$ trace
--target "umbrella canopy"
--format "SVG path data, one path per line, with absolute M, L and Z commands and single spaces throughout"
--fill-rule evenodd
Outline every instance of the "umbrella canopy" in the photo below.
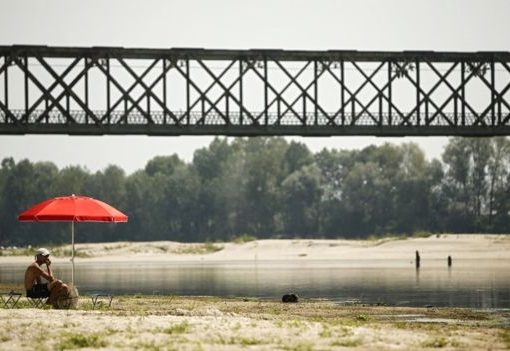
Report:
M 72 195 L 52 198 L 35 205 L 18 216 L 18 221 L 58 221 L 81 222 L 127 222 L 128 216 L 109 205 L 99 200 L 89 197 Z
M 128 216 L 102 201 L 90 197 L 82 196 L 78 196 L 74 195 L 51 198 L 35 205 L 22 213 L 18 217 L 18 221 L 35 221 L 39 222 L 48 221 L 64 221 L 71 222 L 72 246 L 72 282 L 74 285 L 74 222 L 127 222 Z

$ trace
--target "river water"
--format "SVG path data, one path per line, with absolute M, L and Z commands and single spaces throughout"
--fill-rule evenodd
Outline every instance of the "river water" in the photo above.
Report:
M 385 261 L 370 260 L 350 261 L 333 261 L 284 261 L 206 262 L 116 262 L 112 263 L 82 262 L 77 263 L 75 281 L 80 293 L 109 292 L 116 294 L 154 294 L 208 296 L 279 298 L 286 293 L 296 293 L 302 298 L 323 298 L 342 303 L 360 303 L 405 306 L 421 306 L 487 308 L 510 308 L 510 261 L 483 262 L 466 260 L 450 268 L 443 262 L 432 262 L 418 270 L 408 263 L 392 265 Z M 0 283 L 22 283 L 25 265 L 4 263 L 0 267 Z M 54 273 L 66 281 L 70 280 L 70 264 L 54 264 Z

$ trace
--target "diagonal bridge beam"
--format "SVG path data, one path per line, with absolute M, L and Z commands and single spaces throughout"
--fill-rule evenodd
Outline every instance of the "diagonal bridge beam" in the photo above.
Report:
M 417 136 L 440 135 L 489 136 L 510 135 L 510 52 L 453 52 L 407 51 L 400 52 L 249 50 L 223 50 L 188 48 L 146 49 L 111 47 L 59 47 L 14 45 L 0 47 L 0 134 L 65 134 L 90 135 L 113 134 L 180 135 L 230 135 L 234 136 L 279 135 L 327 136 L 336 135 Z

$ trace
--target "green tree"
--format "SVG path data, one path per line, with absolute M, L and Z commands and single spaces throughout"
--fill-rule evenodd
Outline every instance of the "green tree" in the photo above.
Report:
M 35 243 L 47 241 L 52 239 L 52 235 L 58 235 L 58 233 L 50 232 L 49 229 L 54 229 L 56 226 L 43 226 L 31 223 L 19 223 L 16 216 L 33 205 L 46 199 L 48 195 L 49 184 L 51 173 L 55 168 L 49 163 L 40 163 L 35 165 L 27 160 L 22 160 L 16 164 L 12 159 L 7 159 L 2 162 L 3 184 L 3 190 L 0 199 L 0 212 L 2 215 L 0 226 L 0 231 L 3 237 L 9 239 L 2 239 L 13 244 L 28 243 Z M 49 171 L 48 175 L 43 171 Z
M 233 205 L 227 201 L 227 195 L 230 195 L 231 188 L 236 188 L 235 184 L 226 184 L 225 177 L 232 176 L 229 163 L 229 159 L 234 156 L 234 147 L 230 146 L 227 139 L 215 138 L 208 147 L 197 150 L 194 154 L 192 165 L 192 171 L 197 177 L 198 184 L 197 195 L 197 201 L 193 212 L 201 214 L 196 219 L 196 241 L 203 241 L 215 238 L 227 240 L 232 232 L 229 215 L 229 207 Z M 228 192 L 222 191 L 224 186 Z
M 89 182 L 90 173 L 85 169 L 80 166 L 70 166 L 64 168 L 60 170 L 55 179 L 52 185 L 51 193 L 60 196 L 69 195 L 73 194 L 78 195 L 86 194 L 86 186 Z
M 510 228 L 510 195 L 510 139 L 502 137 L 491 138 L 491 156 L 488 162 L 489 185 L 488 196 L 488 218 L 487 229 L 492 231 L 507 232 Z
M 286 150 L 283 157 L 283 162 L 284 170 L 286 174 L 290 174 L 300 169 L 304 166 L 311 164 L 314 160 L 313 155 L 305 144 L 291 141 Z
M 235 222 L 236 233 L 246 233 L 262 237 L 266 237 L 281 230 L 281 212 L 279 187 L 286 175 L 282 165 L 288 146 L 287 142 L 282 138 L 256 137 L 258 138 L 238 139 L 233 144 L 239 144 L 241 159 L 237 158 L 234 166 L 238 169 L 232 173 L 241 178 L 236 182 L 240 185 L 239 189 L 240 195 Z M 238 190 L 231 188 L 230 192 Z
M 320 170 L 315 164 L 307 165 L 289 175 L 282 184 L 284 223 L 285 224 L 284 231 L 288 234 L 297 235 L 301 237 L 314 237 L 318 232 L 320 217 L 320 210 L 322 190 L 321 186 L 322 179 Z
M 395 187 L 395 212 L 393 216 L 395 224 L 393 230 L 397 232 L 411 233 L 421 230 L 439 230 L 437 214 L 434 210 L 437 203 L 437 190 L 440 185 L 443 174 L 440 163 L 436 160 L 431 162 L 427 161 L 423 152 L 416 144 L 411 143 L 401 145 L 399 149 L 402 153 L 402 160 L 394 181 Z
M 444 190 L 446 198 L 448 202 L 448 218 L 447 229 L 453 230 L 470 231 L 479 231 L 482 227 L 482 217 L 488 197 L 489 184 L 487 175 L 491 150 L 490 143 L 490 139 L 476 138 L 459 138 L 451 138 L 443 154 L 443 160 L 446 166 L 446 176 L 444 184 Z
M 126 229 L 127 239 L 136 241 L 153 240 L 151 234 L 155 231 L 153 219 L 155 207 L 157 202 L 155 198 L 160 192 L 153 192 L 152 182 L 150 178 L 144 170 L 140 170 L 127 177 L 126 182 L 126 212 L 129 216 L 129 224 Z

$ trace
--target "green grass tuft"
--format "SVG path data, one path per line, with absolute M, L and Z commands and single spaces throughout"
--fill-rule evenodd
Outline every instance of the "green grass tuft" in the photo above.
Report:
M 421 345 L 428 348 L 442 348 L 448 345 L 448 342 L 446 338 L 442 337 L 437 337 L 426 341 Z
M 352 338 L 348 339 L 342 339 L 336 340 L 331 343 L 331 346 L 350 347 L 356 347 L 361 345 L 362 343 L 363 342 L 359 339 L 355 339 Z
M 11 247 L 1 250 L 0 251 L 0 256 L 34 256 L 35 254 L 36 248 L 30 247 L 31 246 L 27 247 Z
M 190 244 L 186 246 L 180 248 L 175 251 L 174 252 L 174 253 L 181 254 L 205 254 L 217 252 L 223 250 L 223 246 L 208 242 L 207 242 L 203 244 Z
M 55 248 L 50 248 L 50 251 L 53 256 L 58 257 L 67 257 L 72 256 L 72 249 L 61 247 L 53 247 Z M 88 258 L 92 256 L 86 252 L 76 249 L 73 256 L 83 258 Z
M 247 234 L 242 234 L 235 236 L 230 240 L 233 242 L 237 244 L 241 244 L 257 240 L 258 239 L 254 236 Z
M 173 325 L 169 327 L 164 330 L 165 333 L 174 335 L 177 334 L 182 334 L 187 332 L 191 329 L 190 328 L 188 321 L 184 321 L 178 324 Z
M 61 351 L 66 350 L 72 349 L 89 348 L 98 348 L 105 347 L 106 343 L 99 334 L 95 334 L 66 334 L 63 338 L 56 346 L 57 349 Z
M 282 347 L 283 350 L 290 351 L 313 351 L 313 344 L 303 342 L 305 343 L 302 343 L 294 345 L 287 345 Z
M 368 315 L 364 314 L 360 314 L 356 315 L 355 319 L 358 321 L 362 321 L 364 322 L 369 320 L 371 318 Z
M 245 346 L 261 344 L 261 341 L 257 339 L 248 337 L 239 337 L 237 341 L 239 341 L 236 343 L 238 343 Z
M 433 234 L 431 232 L 420 230 L 421 231 L 416 231 L 412 233 L 411 237 L 414 238 L 428 238 L 432 236 Z M 437 234 L 440 235 L 436 237 L 438 237 L 441 235 Z
M 506 349 L 510 349 L 510 329 L 507 329 L 500 332 L 500 336 L 504 343 L 506 347 Z

